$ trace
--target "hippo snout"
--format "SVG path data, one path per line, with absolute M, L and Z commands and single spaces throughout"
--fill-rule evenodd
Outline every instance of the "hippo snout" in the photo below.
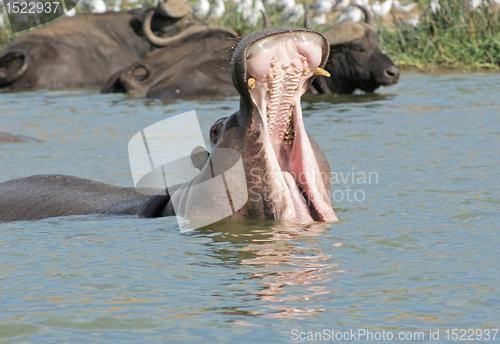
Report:
M 384 76 L 386 77 L 388 81 L 387 85 L 389 85 L 397 83 L 399 79 L 400 73 L 400 71 L 398 67 L 394 65 L 393 65 L 389 67 L 384 71 Z

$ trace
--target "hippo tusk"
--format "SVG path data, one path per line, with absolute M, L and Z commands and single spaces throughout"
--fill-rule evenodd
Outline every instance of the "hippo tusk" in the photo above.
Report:
M 202 33 L 206 33 L 210 31 L 215 29 L 224 31 L 231 35 L 236 36 L 236 34 L 234 31 L 223 28 L 217 27 L 209 27 L 206 25 L 194 25 L 189 27 L 182 31 L 178 34 L 171 37 L 161 37 L 157 36 L 152 32 L 151 27 L 151 20 L 155 12 L 152 9 L 146 16 L 143 23 L 143 31 L 147 39 L 153 44 L 162 47 L 181 41 L 192 35 Z
M 255 87 L 255 79 L 253 78 L 249 78 L 247 82 L 250 89 L 256 88 Z
M 318 67 L 314 70 L 313 75 L 319 75 L 327 77 L 330 77 L 330 73 L 322 68 Z

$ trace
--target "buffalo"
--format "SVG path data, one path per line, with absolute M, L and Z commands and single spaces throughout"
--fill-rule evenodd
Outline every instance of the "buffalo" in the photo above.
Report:
M 319 76 L 313 81 L 309 91 L 313 93 L 340 94 L 351 94 L 357 89 L 367 92 L 372 92 L 380 86 L 387 86 L 397 83 L 401 72 L 388 56 L 382 52 L 378 44 L 377 35 L 373 27 L 374 20 L 370 12 L 362 6 L 358 6 L 365 12 L 365 23 L 345 22 L 336 25 L 323 34 L 330 43 L 330 57 L 325 69 L 330 73 L 331 77 Z
M 22 90 L 38 88 L 99 87 L 115 72 L 146 56 L 149 52 L 163 45 L 183 40 L 187 36 L 206 29 L 206 26 L 194 17 L 190 5 L 182 0 L 169 0 L 166 2 L 160 1 L 156 9 L 143 9 L 126 12 L 95 14 L 85 14 L 57 19 L 48 25 L 19 36 L 0 53 L 0 88 L 8 90 Z
M 208 28 L 203 32 L 199 32 L 189 36 L 184 40 L 153 51 L 147 55 L 140 61 L 136 62 L 111 76 L 101 89 L 102 93 L 120 92 L 137 93 L 145 93 L 148 98 L 174 99 L 218 95 L 228 96 L 237 94 L 232 84 L 230 76 L 230 61 L 232 53 L 232 47 L 236 44 L 237 36 L 235 32 L 221 28 Z
M 231 87 L 228 54 L 237 39 L 236 34 L 229 30 L 219 28 L 207 29 L 205 33 L 188 36 L 184 41 L 173 44 L 164 44 L 163 48 L 151 52 L 140 61 L 134 63 L 111 76 L 100 91 L 106 93 L 116 92 L 143 93 L 149 98 L 168 99 L 216 95 L 235 95 L 235 90 Z M 398 82 L 400 72 L 391 59 L 380 50 L 373 27 L 373 16 L 362 6 L 358 6 L 365 12 L 366 23 L 343 22 L 324 33 L 330 45 L 330 58 L 325 68 L 330 73 L 330 77 L 318 76 L 307 90 L 312 93 L 343 94 L 351 94 L 357 89 L 367 92 L 372 92 L 380 86 L 388 86 Z M 306 27 L 308 27 L 308 21 L 306 16 Z

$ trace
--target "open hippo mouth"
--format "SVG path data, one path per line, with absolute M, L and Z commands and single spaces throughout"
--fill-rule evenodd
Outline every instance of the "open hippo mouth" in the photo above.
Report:
M 263 30 L 267 35 L 260 37 L 258 32 L 248 36 L 240 43 L 233 58 L 233 81 L 242 96 L 240 110 L 245 107 L 253 110 L 246 116 L 251 116 L 256 130 L 261 131 L 260 139 L 263 144 L 262 151 L 265 157 L 267 167 L 262 180 L 267 181 L 268 192 L 273 198 L 273 202 L 282 204 L 281 209 L 275 217 L 281 220 L 288 220 L 299 223 L 305 223 L 315 221 L 337 221 L 336 217 L 330 203 L 327 188 L 324 181 L 325 176 L 329 181 L 329 171 L 321 170 L 317 159 L 318 151 L 324 156 L 317 144 L 311 142 L 303 122 L 300 98 L 304 94 L 315 75 L 330 76 L 323 68 L 329 55 L 329 45 L 323 36 L 315 32 L 293 28 L 274 28 L 270 35 L 268 30 Z M 237 58 L 243 54 L 244 58 Z

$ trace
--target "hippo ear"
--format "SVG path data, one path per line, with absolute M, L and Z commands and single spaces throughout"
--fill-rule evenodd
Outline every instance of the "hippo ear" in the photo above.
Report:
M 201 171 L 207 162 L 210 155 L 210 154 L 204 147 L 198 146 L 193 149 L 193 150 L 191 154 L 191 159 L 193 166 Z
M 364 36 L 365 32 L 365 27 L 359 23 L 351 22 L 344 22 L 333 27 L 329 30 L 323 34 L 329 42 L 330 46 L 344 44 L 351 42 Z
M 190 5 L 187 1 L 181 0 L 159 0 L 158 5 L 158 12 L 163 16 L 173 18 L 181 18 L 191 13 L 192 13 L 192 9 Z

